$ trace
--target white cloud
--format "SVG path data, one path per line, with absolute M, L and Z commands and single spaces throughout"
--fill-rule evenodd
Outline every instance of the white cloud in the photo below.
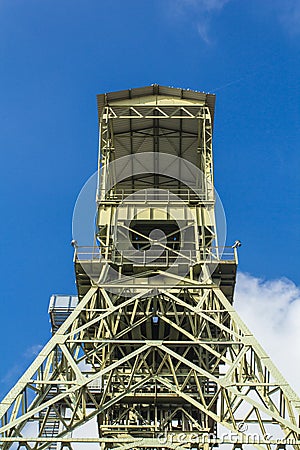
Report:
M 25 358 L 29 358 L 36 357 L 43 347 L 43 345 L 39 344 L 35 344 L 30 347 L 24 352 L 24 356 Z
M 6 389 L 11 387 L 18 379 L 22 374 L 28 365 L 38 354 L 43 347 L 41 344 L 36 344 L 27 348 L 22 355 L 18 358 L 16 363 L 9 367 L 6 373 L 4 373 L 0 379 L 0 389 L 2 395 Z M 1 402 L 1 397 L 0 400 Z
M 275 280 L 267 281 L 246 274 L 240 273 L 238 277 L 235 299 L 235 307 L 246 324 L 272 359 L 275 364 L 298 394 L 300 394 L 300 382 L 298 373 L 300 369 L 300 354 L 298 350 L 300 342 L 300 329 L 299 325 L 300 317 L 300 288 L 296 286 L 293 282 L 285 278 Z
M 211 43 L 211 39 L 209 33 L 209 25 L 207 22 L 203 21 L 204 22 L 200 22 L 197 24 L 197 28 L 198 32 L 202 39 L 206 44 L 210 44 Z
M 175 1 L 171 1 L 170 3 L 173 13 L 180 17 L 188 16 L 189 18 L 191 17 L 196 26 L 198 32 L 203 41 L 207 44 L 211 44 L 212 40 L 210 34 L 210 26 L 213 16 L 221 11 L 227 3 L 228 3 L 232 0 L 177 0 Z
M 173 16 L 183 20 L 191 22 L 199 34 L 202 40 L 207 44 L 213 44 L 213 39 L 211 29 L 211 25 L 213 20 L 216 15 L 221 13 L 228 3 L 232 2 L 232 0 L 169 0 L 169 13 L 171 12 Z M 292 36 L 296 36 L 300 34 L 300 0 L 274 0 L 270 2 L 260 2 L 256 0 L 257 6 L 256 11 L 257 15 L 267 14 L 268 20 L 274 20 L 278 22 L 285 31 L 287 33 Z
M 280 21 L 290 34 L 300 34 L 300 0 L 288 0 L 284 2 L 280 2 L 279 13 L 279 19 Z
M 275 20 L 282 27 L 285 32 L 291 36 L 295 36 L 300 34 L 300 0 L 274 0 L 270 1 L 260 2 L 257 0 L 256 1 L 259 7 L 255 9 L 258 16 L 262 14 L 269 20 Z
M 177 0 L 176 4 L 182 7 L 180 8 L 189 7 L 193 7 L 204 10 L 205 11 L 214 11 L 221 10 L 224 6 L 227 3 L 232 0 Z

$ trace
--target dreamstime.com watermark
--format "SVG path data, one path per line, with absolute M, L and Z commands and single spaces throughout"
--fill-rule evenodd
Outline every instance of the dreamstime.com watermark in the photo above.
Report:
M 157 436 L 159 443 L 164 445 L 171 444 L 194 444 L 198 445 L 209 444 L 238 444 L 249 445 L 262 444 L 291 445 L 295 445 L 300 442 L 296 439 L 291 437 L 289 438 L 277 438 L 270 434 L 261 435 L 258 433 L 247 433 L 248 425 L 242 422 L 237 425 L 237 431 L 230 431 L 222 433 L 217 437 L 215 433 L 199 432 L 163 432 L 158 434 Z

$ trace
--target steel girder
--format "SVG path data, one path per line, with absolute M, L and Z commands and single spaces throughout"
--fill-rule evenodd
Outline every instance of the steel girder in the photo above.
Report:
M 100 437 L 90 441 L 84 436 L 81 442 L 99 442 L 113 448 L 122 448 L 124 438 L 131 448 L 145 445 L 143 438 L 154 448 L 171 433 L 176 444 L 176 429 L 173 418 L 187 424 L 180 429 L 188 436 L 209 434 L 213 441 L 211 423 L 217 422 L 236 434 L 236 443 L 245 443 L 247 436 L 259 435 L 256 448 L 269 448 L 274 440 L 274 423 L 280 432 L 275 439 L 299 444 L 299 431 L 298 424 L 300 401 L 237 314 L 218 286 L 203 285 L 196 291 L 193 286 L 158 291 L 146 289 L 132 295 L 127 291 L 118 295 L 107 292 L 104 286 L 92 287 L 60 329 L 42 351 L 31 366 L 1 404 L 2 426 L 0 430 L 3 450 L 9 448 L 12 442 L 25 442 L 28 449 L 49 448 L 52 440 L 43 435 L 47 419 L 54 415 L 60 429 L 52 442 L 68 442 L 70 446 L 80 438 L 71 438 L 70 433 L 81 424 L 98 415 Z M 167 340 L 155 335 L 155 317 L 168 329 Z M 38 423 L 32 436 L 26 436 L 26 423 Z M 149 334 L 152 328 L 153 339 L 143 339 L 143 332 Z M 240 424 L 247 427 L 247 433 L 242 431 Z M 175 405 L 170 412 L 169 404 Z M 59 412 L 68 411 L 68 415 Z

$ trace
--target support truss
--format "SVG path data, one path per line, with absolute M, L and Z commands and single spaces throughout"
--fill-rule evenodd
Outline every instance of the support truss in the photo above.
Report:
M 253 445 L 258 448 L 270 448 L 265 436 L 275 437 L 283 441 L 294 442 L 297 449 L 299 442 L 299 417 L 300 401 L 239 317 L 219 287 L 204 285 L 197 290 L 191 286 L 169 290 L 142 290 L 137 294 L 126 292 L 111 294 L 103 287 L 92 287 L 59 330 L 1 404 L 2 426 L 0 430 L 3 450 L 8 449 L 12 441 L 26 442 L 26 423 L 36 423 L 34 434 L 26 445 L 28 449 L 48 449 L 52 441 L 45 431 L 54 416 L 58 433 L 53 439 L 58 442 L 75 442 L 69 434 L 83 423 L 97 416 L 99 428 L 99 438 L 92 442 L 101 442 L 112 448 L 124 448 L 121 438 L 126 438 L 133 447 L 144 446 L 143 439 L 152 439 L 153 447 L 158 446 L 158 440 L 179 430 L 189 436 L 213 435 L 216 422 L 238 435 L 237 441 L 243 443 L 248 436 L 259 435 L 259 441 Z M 247 433 L 243 432 L 240 424 L 247 428 Z

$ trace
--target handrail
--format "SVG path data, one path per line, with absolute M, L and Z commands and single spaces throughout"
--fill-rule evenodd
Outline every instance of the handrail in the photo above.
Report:
M 151 191 L 151 188 L 146 190 L 141 188 L 137 190 L 137 188 L 115 189 L 114 188 L 107 192 L 99 189 L 97 198 L 98 202 L 113 201 L 119 201 L 122 203 L 128 201 L 132 201 L 143 202 L 154 201 L 174 202 L 176 195 L 181 200 L 186 200 L 188 203 L 197 201 L 198 202 L 213 201 L 214 197 L 213 190 L 209 189 L 205 190 L 201 189 L 183 188 L 170 188 L 161 191 L 155 190 Z
M 74 261 L 81 262 L 110 262 L 119 265 L 125 262 L 130 262 L 136 265 L 146 266 L 150 264 L 167 266 L 176 263 L 182 263 L 193 264 L 202 262 L 213 263 L 228 261 L 238 263 L 237 247 L 227 246 L 217 246 L 188 249 L 178 249 L 169 247 L 166 249 L 154 249 L 150 247 L 149 249 L 119 249 L 115 246 L 75 246 Z M 186 247 L 193 244 L 192 242 L 185 242 Z M 142 241 L 148 244 L 149 246 L 149 241 Z

